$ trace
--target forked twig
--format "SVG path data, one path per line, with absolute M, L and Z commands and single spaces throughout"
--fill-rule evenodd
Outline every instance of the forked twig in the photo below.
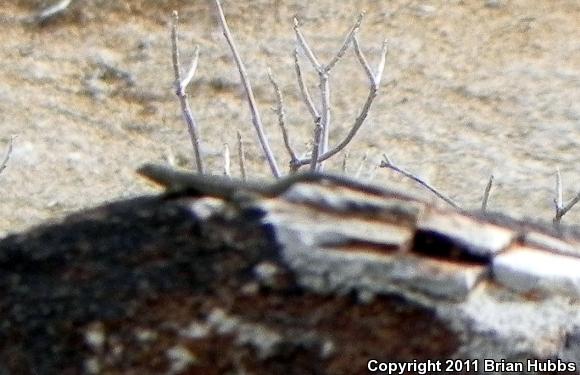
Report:
M 191 66 L 182 80 L 182 72 L 180 62 L 178 43 L 178 32 L 177 28 L 179 19 L 178 12 L 174 10 L 173 15 L 173 21 L 171 29 L 172 49 L 172 57 L 175 79 L 174 84 L 175 88 L 175 92 L 179 100 L 183 117 L 186 123 L 192 144 L 198 173 L 203 174 L 204 170 L 200 149 L 200 140 L 198 132 L 198 126 L 188 101 L 185 91 L 192 79 L 196 70 L 199 57 L 199 48 L 196 46 L 194 51 Z
M 216 7 L 218 12 L 219 19 L 222 29 L 224 35 L 233 55 L 234 60 L 240 74 L 240 78 L 245 90 L 247 96 L 248 102 L 252 116 L 252 121 L 258 136 L 261 147 L 267 160 L 273 175 L 277 178 L 281 176 L 280 172 L 263 129 L 261 118 L 257 107 L 250 82 L 244 65 L 238 52 L 234 41 L 229 29 L 221 4 L 220 0 L 215 0 Z
M 562 217 L 567 214 L 567 212 L 579 202 L 580 202 L 580 192 L 566 204 L 564 206 L 563 199 L 563 191 L 561 178 L 561 174 L 559 168 L 557 168 L 556 175 L 556 198 L 554 198 L 555 210 L 555 215 L 553 219 L 553 223 L 557 225 L 561 222 Z
M 360 13 L 355 22 L 347 34 L 339 50 L 329 63 L 323 68 L 329 73 L 336 64 L 344 55 L 349 46 L 356 34 L 360 28 L 365 13 L 364 11 Z
M 281 130 L 285 147 L 289 154 L 291 159 L 290 164 L 291 172 L 295 172 L 296 170 L 293 166 L 298 158 L 290 143 L 288 134 L 285 122 L 285 115 L 284 104 L 282 94 L 280 89 L 272 74 L 270 69 L 268 69 L 268 76 L 270 81 L 272 85 L 276 96 L 277 106 L 275 110 L 277 114 L 278 118 L 278 123 Z
M 387 154 L 383 154 L 384 160 L 382 160 L 379 167 L 384 168 L 388 168 L 397 172 L 418 183 L 429 190 L 438 197 L 453 207 L 457 209 L 461 209 L 459 205 L 450 198 L 441 193 L 436 189 L 419 177 L 415 176 L 414 174 L 403 169 L 395 165 L 389 158 Z
M 491 174 L 483 194 L 482 203 L 481 209 L 484 213 L 487 209 L 487 207 L 491 191 L 492 186 L 494 181 L 494 176 L 495 175 Z
M 14 135 L 10 137 L 8 145 L 1 163 L 0 164 L 0 173 L 2 173 L 5 169 L 6 168 L 10 158 L 13 151 L 13 142 L 16 137 Z
M 302 95 L 314 119 L 316 127 L 314 134 L 316 138 L 313 142 L 315 149 L 312 150 L 311 160 L 304 164 L 310 163 L 311 169 L 321 171 L 324 166 L 323 160 L 319 160 L 319 156 L 325 154 L 328 150 L 328 145 L 330 126 L 330 97 L 329 74 L 332 69 L 344 55 L 360 26 L 364 13 L 361 13 L 347 34 L 340 48 L 328 64 L 324 65 L 320 63 L 309 45 L 300 29 L 298 20 L 294 17 L 294 28 L 298 45 L 304 52 L 310 62 L 319 75 L 319 81 L 321 109 L 317 111 L 314 106 L 305 87 L 300 70 L 297 56 L 295 53 L 295 63 L 299 82 L 301 89 Z
M 369 93 L 365 102 L 355 122 L 349 132 L 342 141 L 337 144 L 334 148 L 318 156 L 318 162 L 324 161 L 340 152 L 351 142 L 365 121 L 372 106 L 372 104 L 378 93 L 384 70 L 388 48 L 386 40 L 383 43 L 380 60 L 375 73 L 373 73 L 368 62 L 361 49 L 356 34 L 354 34 L 352 38 L 355 52 L 360 63 L 366 73 L 369 80 Z M 300 166 L 313 163 L 311 159 L 300 159 L 298 162 Z

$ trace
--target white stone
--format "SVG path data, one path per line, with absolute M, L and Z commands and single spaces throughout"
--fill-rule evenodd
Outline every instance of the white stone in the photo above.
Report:
M 580 258 L 573 257 L 524 247 L 519 247 L 496 256 L 493 260 L 492 271 L 494 278 L 501 284 L 518 292 L 531 292 L 560 293 L 575 296 L 580 296 Z

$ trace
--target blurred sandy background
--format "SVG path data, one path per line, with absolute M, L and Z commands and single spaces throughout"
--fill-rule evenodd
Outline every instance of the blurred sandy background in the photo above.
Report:
M 400 165 L 419 174 L 466 207 L 478 207 L 490 172 L 497 177 L 489 209 L 551 220 L 555 167 L 562 169 L 565 198 L 571 198 L 580 188 L 580 4 L 577 0 L 321 1 L 223 1 L 225 11 L 250 75 L 269 138 L 282 166 L 288 161 L 272 110 L 274 96 L 266 74 L 269 65 L 281 84 L 286 99 L 289 131 L 296 150 L 305 151 L 312 135 L 312 122 L 300 98 L 294 74 L 292 16 L 297 15 L 303 21 L 303 31 L 322 62 L 336 51 L 357 14 L 365 8 L 367 12 L 360 35 L 362 47 L 374 67 L 384 37 L 391 44 L 381 91 L 363 128 L 348 149 L 350 154 L 347 170 L 353 175 L 368 151 L 362 176 L 384 185 L 395 183 L 418 189 L 387 170 L 374 170 L 385 151 Z M 0 205 L 0 234 L 21 230 L 47 219 L 56 219 L 72 211 L 155 190 L 133 173 L 144 162 L 172 163 L 192 169 L 192 150 L 172 87 L 169 24 L 173 8 L 181 12 L 181 54 L 185 61 L 197 43 L 201 48 L 200 64 L 190 91 L 190 101 L 201 127 L 204 157 L 211 171 L 221 173 L 223 143 L 229 143 L 235 155 L 236 129 L 241 131 L 245 140 L 251 174 L 263 177 L 270 172 L 261 157 L 238 75 L 216 20 L 212 1 L 97 0 L 75 1 L 62 16 L 43 26 L 20 22 L 55 1 L 0 0 L 0 147 L 4 147 L 11 135 L 17 135 L 12 158 L 0 179 L 3 200 Z M 367 95 L 367 79 L 350 50 L 332 74 L 332 117 L 331 144 L 345 136 Z M 574 224 L 580 222 L 580 207 L 574 208 L 563 220 Z M 313 95 L 316 91 L 316 76 L 304 61 Z M 343 155 L 331 161 L 327 170 L 339 170 Z

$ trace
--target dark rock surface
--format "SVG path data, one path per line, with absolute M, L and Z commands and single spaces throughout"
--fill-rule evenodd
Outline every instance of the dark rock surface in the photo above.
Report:
M 213 218 L 202 224 L 182 202 L 156 197 L 145 197 L 117 203 L 70 216 L 61 223 L 39 227 L 27 233 L 10 236 L 0 242 L 0 374 L 70 374 L 93 373 L 118 374 L 214 374 L 231 373 L 340 374 L 365 373 L 368 359 L 428 359 L 448 357 L 455 351 L 459 340 L 427 309 L 407 303 L 399 297 L 378 297 L 363 305 L 353 296 L 319 296 L 301 289 L 294 284 L 291 276 L 276 259 L 275 245 L 264 230 L 245 218 Z M 267 287 L 257 281 L 255 265 L 276 270 L 278 278 Z

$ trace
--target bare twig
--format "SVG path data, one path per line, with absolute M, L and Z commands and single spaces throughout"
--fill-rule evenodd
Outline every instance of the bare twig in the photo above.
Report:
M 484 192 L 481 209 L 484 213 L 487 209 L 487 207 L 490 195 L 491 190 L 494 180 L 494 175 L 492 174 L 489 179 L 485 189 Z
M 320 150 L 320 146 L 321 136 L 323 129 L 321 122 L 320 121 L 315 124 L 313 141 L 312 152 L 310 160 L 310 171 L 316 171 L 318 163 Z
M 294 54 L 295 69 L 300 90 L 304 101 L 315 122 L 316 123 L 320 121 L 320 115 L 314 104 L 310 95 L 302 74 L 299 62 L 297 49 L 295 49 Z
M 290 164 L 291 172 L 295 172 L 297 170 L 294 166 L 298 158 L 295 152 L 292 148 L 290 144 L 285 122 L 285 117 L 284 104 L 282 94 L 280 89 L 272 74 L 270 69 L 268 69 L 268 76 L 271 83 L 275 92 L 277 104 L 276 112 L 278 116 L 278 123 L 280 127 L 283 137 L 285 147 L 289 154 L 291 159 Z
M 382 78 L 386 61 L 386 59 L 388 51 L 388 44 L 387 40 L 384 40 L 383 43 L 382 49 L 381 51 L 380 60 L 377 66 L 377 70 L 374 77 L 374 83 L 377 88 L 381 86 L 380 85 Z M 355 40 L 356 44 L 357 43 L 359 42 Z
M 13 149 L 13 142 L 16 137 L 17 136 L 11 136 L 4 156 L 1 163 L 0 164 L 0 173 L 2 173 L 5 169 L 6 168 L 12 153 Z
M 314 67 L 318 71 L 322 70 L 322 65 L 321 65 L 306 41 L 299 27 L 300 26 L 297 18 L 295 16 L 294 21 L 294 28 L 297 39 L 298 44 L 302 49 L 305 52 L 306 56 Z
M 355 174 L 355 178 L 360 178 L 366 162 L 368 158 L 368 151 L 365 151 L 365 152 L 362 159 L 361 160 L 359 167 L 356 173 Z
M 319 162 L 326 160 L 343 150 L 352 140 L 359 130 L 366 119 L 379 90 L 388 50 L 386 41 L 383 42 L 380 61 L 377 67 L 377 73 L 373 75 L 372 70 L 360 48 L 356 33 L 353 37 L 353 44 L 355 48 L 355 52 L 359 60 L 369 79 L 370 84 L 368 96 L 358 117 L 357 117 L 353 126 L 343 140 L 337 144 L 334 148 L 322 154 L 318 158 Z M 311 164 L 311 159 L 301 159 L 297 162 L 301 165 Z
M 56 17 L 60 14 L 67 10 L 67 9 L 72 2 L 72 0 L 62 0 L 40 11 L 34 18 L 35 21 L 39 23 L 44 23 L 51 19 Z
M 319 148 L 317 155 L 316 170 L 322 171 L 324 167 L 324 163 L 318 159 L 318 156 L 327 152 L 328 148 L 328 144 L 330 127 L 330 95 L 329 76 L 327 70 L 319 74 L 320 83 L 319 84 L 320 90 L 322 111 L 320 125 L 321 123 L 321 133 L 318 140 Z
M 580 201 L 580 191 L 576 196 L 569 201 L 560 211 L 561 214 L 560 217 L 564 216 L 570 209 Z
M 374 85 L 374 74 L 364 54 L 360 48 L 360 46 L 357 35 L 356 37 L 355 35 L 353 42 L 355 53 L 367 76 L 369 80 L 371 85 Z
M 309 162 L 312 170 L 321 171 L 324 167 L 324 159 L 320 160 L 319 157 L 327 153 L 330 128 L 330 97 L 329 74 L 332 69 L 344 55 L 360 27 L 364 13 L 361 13 L 347 34 L 340 48 L 335 56 L 330 60 L 328 64 L 324 65 L 319 62 L 306 40 L 300 29 L 298 20 L 294 18 L 294 28 L 298 45 L 303 51 L 319 75 L 319 82 L 321 105 L 320 116 L 315 115 L 316 111 L 304 88 L 305 86 L 301 78 L 297 57 L 295 57 L 299 82 L 306 103 L 315 120 L 317 124 L 320 117 L 320 131 L 316 130 L 315 134 L 318 138 L 314 140 L 313 144 L 319 148 L 313 151 L 311 157 L 318 159 L 307 161 L 305 164 Z
M 563 207 L 563 190 L 562 186 L 560 169 L 558 168 L 557 167 L 556 174 L 556 198 L 554 199 L 555 209 L 556 207 L 556 212 L 560 211 Z
M 224 151 L 223 155 L 224 161 L 224 175 L 228 177 L 231 177 L 231 171 L 230 166 L 231 162 L 229 146 L 226 142 L 224 145 Z
M 229 29 L 221 4 L 220 0 L 215 0 L 215 2 L 224 36 L 230 48 L 239 72 L 241 80 L 247 95 L 248 102 L 252 116 L 252 121 L 258 136 L 261 147 L 267 160 L 273 175 L 278 179 L 281 175 L 274 156 L 271 150 L 266 136 L 264 132 L 261 119 L 255 100 L 250 82 L 244 65 L 238 52 L 234 41 Z
M 183 116 L 186 123 L 194 151 L 194 155 L 198 172 L 202 174 L 204 173 L 203 163 L 200 150 L 200 138 L 198 132 L 198 126 L 189 104 L 185 90 L 187 86 L 191 81 L 195 73 L 199 56 L 199 48 L 196 46 L 191 66 L 186 75 L 185 79 L 182 80 L 182 74 L 179 55 L 178 40 L 178 32 L 177 28 L 179 19 L 177 11 L 173 11 L 173 21 L 171 29 L 172 49 L 172 58 L 175 77 L 174 87 L 179 100 Z
M 559 217 L 558 221 L 573 207 L 579 202 L 580 202 L 580 192 L 573 198 L 560 210 Z
M 246 176 L 245 157 L 245 153 L 244 146 L 242 138 L 240 131 L 237 131 L 238 145 L 238 154 L 240 170 L 241 177 L 243 181 L 246 181 Z
M 380 168 L 388 168 L 397 172 L 418 183 L 429 190 L 438 197 L 456 209 L 460 209 L 459 205 L 450 198 L 441 193 L 436 189 L 420 178 L 416 176 L 412 173 L 405 170 L 397 166 L 388 158 L 387 154 L 383 154 L 384 160 L 380 164 Z
M 343 174 L 346 174 L 346 168 L 347 162 L 349 155 L 349 151 L 345 152 L 342 163 L 342 167 L 341 169 Z
M 329 73 L 336 64 L 344 55 L 349 46 L 359 29 L 364 16 L 364 12 L 361 12 L 357 18 L 354 25 L 352 26 L 344 40 L 342 45 L 337 53 L 327 65 L 326 64 L 325 70 Z
M 556 198 L 554 198 L 555 210 L 555 215 L 553 219 L 554 224 L 559 224 L 563 216 L 567 214 L 567 212 L 579 202 L 580 202 L 580 192 L 566 204 L 564 206 L 563 199 L 563 191 L 561 178 L 561 174 L 559 168 L 557 168 L 556 175 Z

